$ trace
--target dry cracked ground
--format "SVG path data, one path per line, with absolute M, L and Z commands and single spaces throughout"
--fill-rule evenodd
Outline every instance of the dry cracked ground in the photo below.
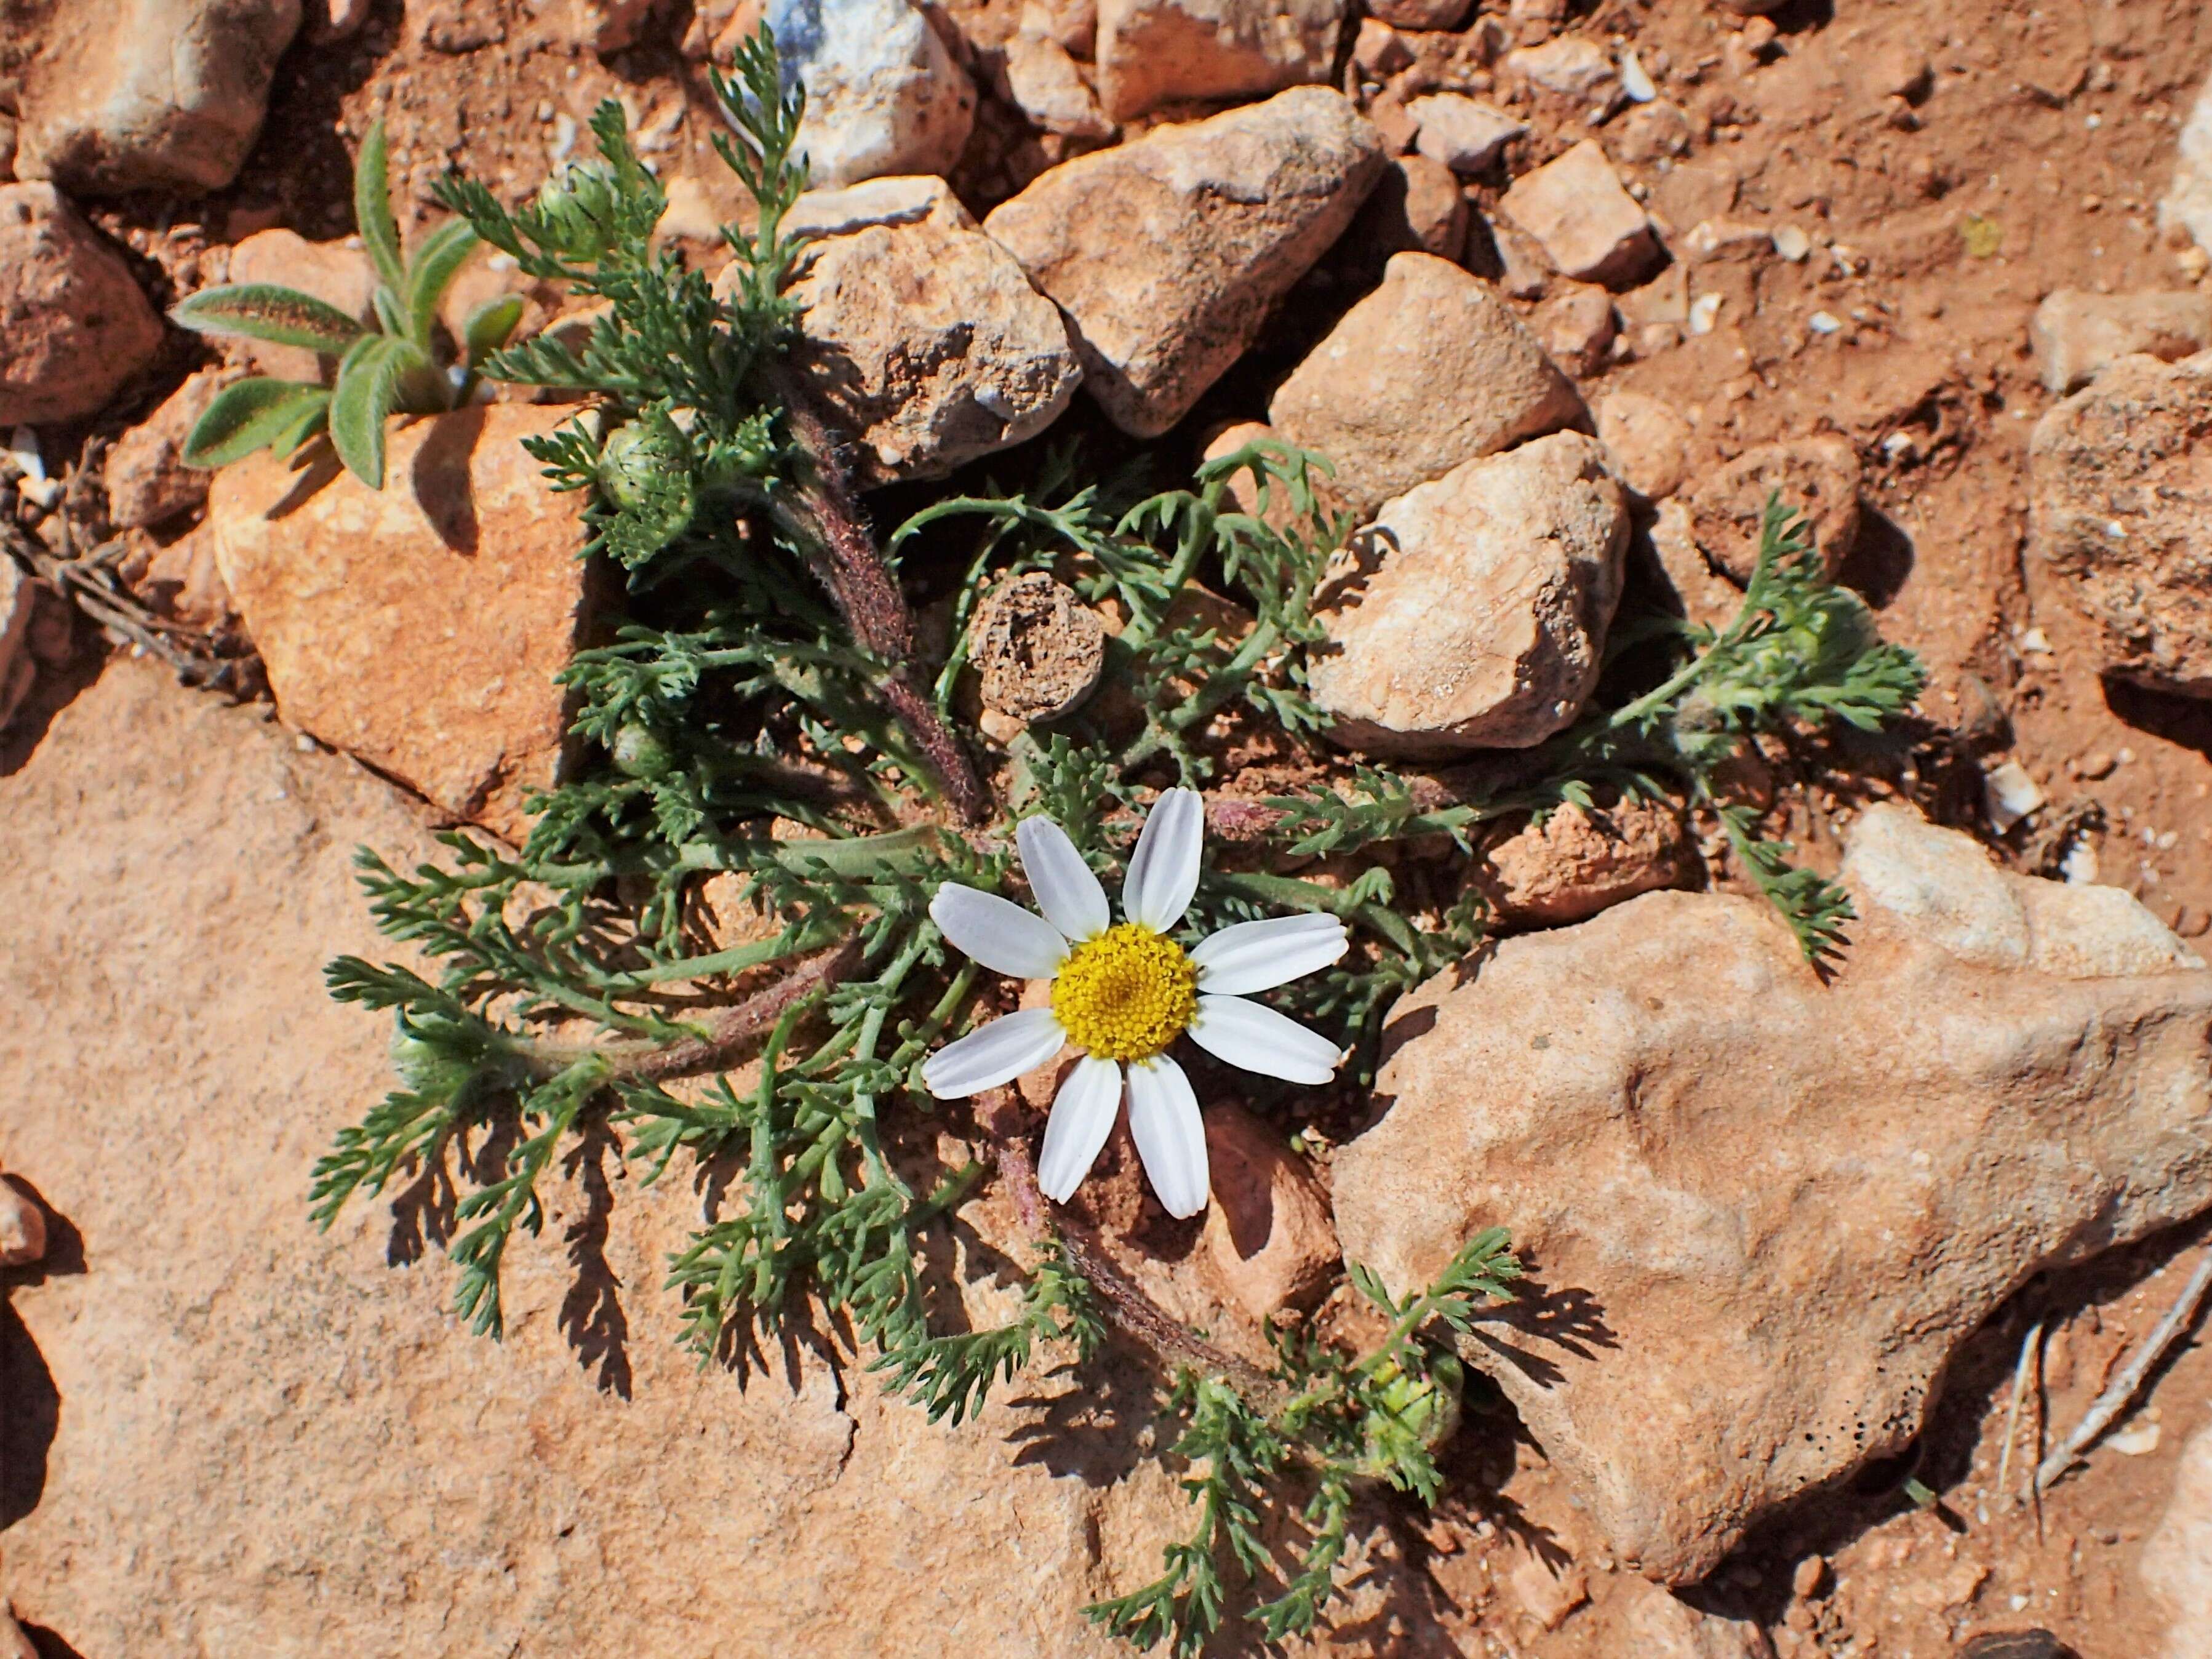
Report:
M 1581 705 L 1617 602 L 1724 614 L 1747 574 L 1751 516 L 1771 486 L 1811 509 L 1826 557 L 1931 674 L 1902 735 L 1769 762 L 1777 820 L 1858 906 L 1853 952 L 1832 982 L 1813 978 L 1703 825 L 1664 813 L 1570 814 L 1494 841 L 1476 872 L 1510 926 L 1494 951 L 1395 1010 L 1376 1109 L 1317 1161 L 1226 1104 L 1209 1128 L 1256 1209 L 1163 1237 L 1158 1295 L 1252 1318 L 1334 1290 L 1340 1250 L 1403 1288 L 1494 1222 L 1536 1261 L 1535 1293 L 1468 1356 L 1495 1383 L 1449 1454 L 1452 1490 L 1432 1516 L 1367 1499 L 1346 1599 L 1321 1652 L 1536 1659 L 2203 1659 L 2212 1653 L 2212 1364 L 2199 1311 L 2076 1465 L 2036 1498 L 2026 1475 L 2133 1364 L 2212 1248 L 2212 11 L 2183 0 L 771 0 L 810 97 L 808 382 L 886 503 L 1025 465 L 1071 434 L 1109 459 L 1144 445 L 1170 471 L 1259 426 L 1331 454 L 1337 500 L 1387 548 L 1315 680 L 1341 745 L 1418 759 L 1532 743 Z M 641 1185 L 606 1136 L 566 1160 L 542 1238 L 512 1262 L 508 1340 L 476 1341 L 451 1317 L 434 1180 L 317 1235 L 303 1202 L 313 1158 L 386 1086 L 386 1030 L 322 995 L 322 963 L 375 943 L 348 874 L 357 843 L 404 861 L 455 821 L 507 833 L 565 758 L 555 673 L 592 623 L 574 500 L 548 495 L 514 441 L 568 412 L 509 400 L 395 429 L 391 488 L 182 466 L 181 438 L 214 391 L 283 351 L 213 349 L 163 313 L 217 282 L 282 280 L 358 313 L 371 279 L 351 222 L 348 157 L 382 117 L 409 236 L 436 218 L 429 185 L 458 166 L 519 202 L 572 153 L 598 101 L 619 99 L 672 198 L 661 232 L 700 262 L 739 211 L 704 78 L 763 15 L 724 0 L 0 0 L 0 1650 L 106 1659 L 173 1655 L 1106 1654 L 1078 1608 L 1147 1577 L 1180 1498 L 1154 1461 L 1140 1377 L 1079 1389 L 1049 1366 L 955 1430 L 885 1398 L 848 1347 L 805 1332 L 705 1372 L 679 1353 L 659 1267 L 702 1196 Z M 991 740 L 1091 690 L 1019 673 L 981 693 Z M 964 1231 L 943 1266 L 983 1320 L 1006 1295 Z M 459 283 L 453 315 L 519 279 L 483 258 Z M 558 326 L 563 296 L 532 289 L 524 327 Z

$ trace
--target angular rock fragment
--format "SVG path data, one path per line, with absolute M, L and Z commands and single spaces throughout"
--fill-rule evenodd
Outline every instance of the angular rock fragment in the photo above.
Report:
M 1505 940 L 1485 963 L 1420 987 L 1394 1010 L 1378 1090 L 1394 1103 L 1380 1123 L 1339 1152 L 1333 1185 L 1345 1250 L 1399 1291 L 1422 1283 L 1478 1228 L 1506 1226 L 1533 1273 L 1525 1299 L 1480 1325 L 1462 1352 L 1496 1378 L 1620 1556 L 1666 1583 L 1695 1582 L 1778 1504 L 1903 1447 L 1918 1432 L 1951 1353 L 2029 1276 L 2170 1225 L 2212 1205 L 2212 972 L 2127 893 L 2006 873 L 1966 837 L 1881 805 L 1854 826 L 1841 878 L 1858 911 L 1850 956 L 1825 985 L 1764 903 L 1724 894 L 1650 893 L 1574 928 Z
M 110 521 L 121 529 L 146 528 L 174 520 L 205 501 L 211 474 L 203 469 L 185 466 L 180 457 L 193 425 L 222 389 L 239 378 L 236 372 L 220 366 L 196 372 L 139 424 L 125 434 L 108 452 L 105 470 Z
M 1364 518 L 1385 501 L 1465 462 L 1577 422 L 1586 414 L 1578 392 L 1489 284 L 1442 258 L 1421 252 L 1391 257 L 1382 285 L 1354 306 L 1278 389 L 1269 406 L 1270 422 L 1289 440 L 1326 454 L 1337 470 L 1330 489 L 1349 510 Z
M 765 15 L 781 50 L 784 77 L 804 85 L 808 102 L 800 137 L 816 185 L 837 186 L 888 173 L 943 174 L 951 171 L 970 135 L 975 107 L 975 89 L 918 8 L 905 0 L 769 0 Z
M 1595 139 L 1583 141 L 1554 160 L 1518 178 L 1501 199 L 1502 210 L 1537 240 L 1562 275 L 1618 289 L 1633 283 L 1656 262 L 1660 250 L 1645 213 L 1623 187 Z
M 2069 289 L 2053 291 L 2037 307 L 2029 334 L 2045 388 L 2060 396 L 2077 390 L 2105 367 L 2125 356 L 2145 354 L 2170 362 L 2212 347 L 2212 294 L 2190 292 L 2108 295 Z
M 1687 834 L 1678 813 L 1662 802 L 1641 801 L 1589 809 L 1569 804 L 1553 812 L 1540 824 L 1528 823 L 1486 850 L 1475 877 L 1502 917 L 1516 923 L 1550 926 L 1580 921 L 1644 892 L 1682 884 L 1696 865 Z
M 1446 167 L 1422 155 L 1393 157 L 1338 247 L 1345 270 L 1356 273 L 1363 288 L 1382 281 L 1390 256 L 1405 252 L 1423 252 L 1449 261 L 1456 261 L 1464 245 L 1471 212 L 1456 179 Z
M 159 189 L 193 195 L 232 183 L 259 132 L 277 59 L 299 28 L 301 0 L 66 0 L 48 11 L 42 51 L 30 59 L 21 92 L 16 172 L 18 178 L 50 179 L 78 192 L 100 193 Z
M 1599 403 L 1595 413 L 1597 434 L 1612 455 L 1616 473 L 1638 493 L 1653 501 L 1664 500 L 1680 488 L 1684 476 L 1690 432 L 1687 422 L 1667 402 L 1646 394 L 1624 391 L 1609 393 Z
M 1128 119 L 1173 101 L 1250 98 L 1328 79 L 1346 14 L 1345 0 L 1098 0 L 1096 53 L 1100 99 L 1106 115 L 1117 121 Z
M 1529 128 L 1516 118 L 1471 97 L 1455 93 L 1437 93 L 1413 100 L 1407 111 L 1419 130 L 1415 145 L 1420 153 L 1464 175 L 1482 173 L 1496 161 L 1508 143 L 1526 136 Z
M 2156 211 L 2161 229 L 2184 228 L 2198 248 L 2212 252 L 2212 77 L 2209 77 L 2199 90 L 2178 137 L 2174 169 L 2166 193 L 2161 198 Z
M 1102 140 L 1112 137 L 1115 124 L 1103 112 L 1096 92 L 1083 76 L 1068 48 L 1053 35 L 1024 26 L 1003 47 L 1005 94 L 1039 130 L 1077 139 Z
M 1269 309 L 1342 234 L 1385 165 L 1380 137 L 1341 94 L 1322 88 L 1300 88 L 1192 125 L 1159 128 L 1136 141 L 1060 164 L 988 216 L 984 229 L 1013 253 L 1035 284 L 1066 313 L 1090 393 L 1119 428 L 1136 436 L 1154 436 L 1171 427 L 1256 337 Z
M 1617 331 L 1616 311 L 1610 296 L 1603 289 L 1589 284 L 1563 283 L 1547 296 L 1530 321 L 1547 354 L 1570 373 L 1578 375 L 1592 375 L 1602 367 Z
M 1541 437 L 1505 454 L 1474 459 L 1387 504 L 1352 545 L 1355 569 L 1325 589 L 1321 613 L 1331 642 L 1310 665 L 1315 701 L 1338 720 L 1334 735 L 1350 746 L 1391 754 L 1442 755 L 1469 749 L 1528 747 L 1569 724 L 1595 684 L 1606 633 L 1619 599 L 1629 524 L 1621 490 L 1606 470 L 1601 446 L 1579 433 Z
M 2086 388 L 2051 409 L 2037 424 L 2030 447 L 2030 556 L 2100 631 L 2103 671 L 2156 689 L 2199 697 L 2212 696 L 2212 352 L 2167 365 L 2147 356 L 2121 359 Z
M 501 404 L 395 425 L 390 434 L 386 489 L 376 493 L 327 462 L 297 474 L 264 452 L 216 474 L 209 504 L 218 567 L 262 658 L 282 718 L 405 783 L 447 811 L 518 841 L 527 829 L 525 797 L 558 781 L 567 736 L 566 692 L 553 678 L 567 665 L 586 618 L 588 568 L 577 555 L 586 536 L 580 492 L 550 492 L 520 439 L 551 431 L 569 411 Z
M 969 657 L 980 676 L 984 708 L 1025 722 L 1054 719 L 1078 708 L 1097 686 L 1104 665 L 1106 630 L 1103 620 L 1071 590 L 1044 571 L 1032 571 L 999 584 L 979 603 L 969 632 Z
M 1859 493 L 1861 472 L 1856 450 L 1848 440 L 1831 433 L 1753 447 L 1697 483 L 1686 495 L 1695 540 L 1713 566 L 1740 586 L 1748 582 L 1754 568 L 1765 506 L 1770 495 L 1778 495 L 1784 506 L 1796 507 L 1828 575 L 1834 576 L 1856 540 L 1860 520 Z
M 96 412 L 118 387 L 150 362 L 162 341 L 161 325 L 119 254 L 47 183 L 0 184 L 0 427 L 73 421 Z
M 1224 1298 L 1255 1319 L 1279 1317 L 1284 1309 L 1310 1307 L 1332 1285 L 1340 1257 L 1326 1194 L 1310 1167 L 1282 1145 L 1282 1135 L 1239 1105 L 1221 1102 L 1204 1115 L 1212 1195 L 1202 1236 L 1211 1273 Z
M 884 175 L 839 188 L 810 191 L 800 195 L 783 222 L 791 232 L 821 239 L 844 236 L 873 226 L 894 227 L 927 221 L 957 228 L 975 228 L 975 220 L 943 178 L 933 175 Z
M 972 228 L 927 219 L 894 226 L 876 225 L 813 245 L 791 293 L 804 307 L 805 342 L 795 358 L 805 383 L 836 428 L 853 437 L 863 483 L 942 476 L 967 461 L 1035 436 L 1065 410 L 1082 374 L 1060 313 L 1000 245 Z
M 1620 91 L 1620 74 L 1610 55 L 1596 42 L 1580 33 L 1565 33 L 1539 45 L 1522 47 L 1506 53 L 1500 66 L 1508 73 L 1557 96 L 1601 106 L 1610 104 Z

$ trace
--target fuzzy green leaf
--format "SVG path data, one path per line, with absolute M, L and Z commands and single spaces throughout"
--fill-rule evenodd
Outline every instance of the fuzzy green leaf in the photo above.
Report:
M 293 439 L 277 449 L 283 455 L 297 446 L 297 429 L 315 421 L 328 405 L 330 393 L 322 387 L 258 376 L 237 383 L 221 392 L 198 419 L 187 439 L 183 455 L 187 465 L 212 468 L 228 465 L 264 447 L 277 447 L 281 439 Z
M 465 322 L 461 343 L 464 364 L 472 368 L 486 356 L 503 346 L 521 318 L 526 301 L 520 294 L 506 294 L 483 302 L 471 312 Z
M 248 337 L 277 344 L 301 347 L 333 356 L 344 353 L 366 331 L 360 321 L 321 300 L 279 284 L 228 284 L 199 291 L 172 307 L 171 318 L 182 327 L 204 334 Z
M 404 290 L 406 280 L 397 226 L 390 205 L 388 179 L 388 144 L 384 123 L 380 118 L 371 125 L 356 158 L 354 178 L 354 193 L 356 225 L 380 283 L 396 294 Z
M 406 314 L 409 336 L 427 349 L 430 330 L 445 291 L 481 240 L 467 221 L 455 218 L 441 226 L 419 247 L 407 276 Z
M 428 366 L 428 357 L 409 340 L 386 336 L 365 337 L 348 352 L 339 368 L 330 404 L 331 439 L 343 465 L 373 489 L 381 489 L 384 477 L 386 419 L 394 408 L 398 378 L 408 370 Z

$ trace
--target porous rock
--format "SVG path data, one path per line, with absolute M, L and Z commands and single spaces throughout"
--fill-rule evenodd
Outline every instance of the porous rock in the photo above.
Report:
M 2121 359 L 2087 387 L 2050 410 L 2037 424 L 2030 446 L 2030 556 L 2098 629 L 2104 672 L 2154 688 L 2192 696 L 2212 696 L 2212 352 L 2168 365 L 2147 356 Z
M 21 179 L 52 179 L 72 191 L 92 194 L 161 188 L 190 196 L 228 185 L 235 178 L 261 129 L 275 65 L 301 25 L 301 0 L 65 0 L 47 13 L 41 47 L 25 65 L 15 173 Z
M 1580 395 L 1491 285 L 1442 258 L 1411 251 L 1389 258 L 1382 285 L 1350 309 L 1278 389 L 1269 406 L 1270 423 L 1292 441 L 1325 453 L 1337 469 L 1330 489 L 1349 510 L 1364 518 L 1382 502 L 1469 460 L 1575 422 L 1585 416 Z
M 1212 1194 L 1202 1237 L 1211 1275 L 1224 1297 L 1255 1321 L 1312 1306 L 1333 1284 L 1340 1257 L 1326 1194 L 1308 1164 L 1283 1145 L 1281 1134 L 1233 1101 L 1213 1103 L 1204 1115 Z
M 642 1186 L 618 1155 L 555 1160 L 543 1237 L 518 1237 L 505 1261 L 506 1340 L 479 1340 L 450 1310 L 453 1271 L 434 1243 L 424 1252 L 413 1204 L 359 1200 L 324 1234 L 304 1214 L 308 1170 L 392 1086 L 391 1019 L 330 1000 L 321 970 L 334 952 L 389 958 L 353 881 L 353 849 L 367 843 L 402 869 L 440 854 L 397 791 L 340 757 L 301 752 L 281 728 L 177 685 L 156 664 L 118 658 L 65 709 L 22 769 L 0 780 L 0 867 L 21 873 L 20 916 L 0 932 L 0 966 L 19 1016 L 0 1021 L 0 1073 L 24 1098 L 97 1100 L 99 1111 L 15 1111 L 7 1153 L 83 1238 L 83 1270 L 11 1286 L 1 1443 L 36 1447 L 36 1505 L 7 1530 L 8 1583 L 18 1614 L 94 1655 L 168 1655 L 229 1644 L 258 1653 L 406 1655 L 414 1659 L 595 1653 L 702 1659 L 732 1650 L 866 1656 L 925 1651 L 953 1628 L 973 1659 L 1107 1659 L 1125 1650 L 1079 1611 L 1158 1574 L 1158 1540 L 1188 1521 L 1183 1495 L 1120 1440 L 1074 1439 L 1048 1465 L 1020 1432 L 1073 1384 L 1040 1370 L 957 1428 L 886 1396 L 862 1357 L 830 1361 L 810 1338 L 750 1368 L 701 1366 L 679 1344 L 679 1301 L 659 1284 L 700 1214 L 687 1182 Z M 978 1328 L 1012 1316 L 988 1266 L 953 1265 Z
M 1475 876 L 1501 916 L 1513 922 L 1548 926 L 1579 921 L 1643 893 L 1683 884 L 1694 864 L 1688 837 L 1679 816 L 1662 802 L 1640 801 L 1587 809 L 1578 805 L 1564 805 L 1539 823 L 1528 823 L 1486 850 Z
M 1099 96 L 1106 115 L 1116 120 L 1127 120 L 1172 101 L 1250 98 L 1328 79 L 1345 17 L 1346 0 L 1098 0 L 1096 45 Z
M 791 291 L 804 307 L 805 343 L 795 357 L 805 384 L 834 427 L 854 438 L 863 483 L 942 476 L 965 462 L 1024 441 L 1043 429 L 1066 409 L 1082 374 L 1061 316 L 1001 246 L 973 228 L 926 218 L 908 224 L 873 226 L 814 244 Z
M 1310 665 L 1310 684 L 1318 705 L 1336 718 L 1335 738 L 1352 746 L 1384 753 L 1435 756 L 1472 748 L 1531 746 L 1571 722 L 1596 682 L 1606 634 L 1620 595 L 1629 522 L 1620 488 L 1607 471 L 1601 446 L 1581 434 L 1559 433 L 1503 454 L 1472 460 L 1388 503 L 1352 547 L 1353 568 L 1325 588 L 1320 613 L 1331 643 Z
M 2191 1436 L 2176 1462 L 2172 1489 L 2160 1519 L 2145 1539 L 2136 1568 L 2149 1598 L 2164 1618 L 2164 1650 L 2156 1659 L 2201 1659 L 2206 1632 L 2212 1631 L 2212 1427 L 2203 1427 Z
M 1507 143 L 1527 135 L 1529 128 L 1517 118 L 1461 93 L 1439 92 L 1412 100 L 1407 112 L 1419 130 L 1415 146 L 1420 153 L 1462 174 L 1480 173 L 1497 161 Z
M 1639 494 L 1654 501 L 1671 496 L 1683 483 L 1690 434 L 1688 423 L 1668 402 L 1647 394 L 1621 390 L 1608 393 L 1599 402 L 1595 412 L 1597 434 L 1611 453 L 1617 475 Z
M 586 535 L 578 492 L 550 492 L 520 440 L 550 432 L 570 411 L 497 404 L 391 426 L 384 490 L 376 492 L 329 461 L 299 474 L 264 452 L 216 474 L 209 504 L 217 565 L 263 659 L 280 714 L 287 722 L 398 779 L 448 812 L 519 841 L 526 830 L 525 797 L 558 781 L 567 736 L 566 691 L 552 678 L 566 665 L 586 618 L 587 567 L 577 556 Z
M 1618 289 L 1635 283 L 1655 262 L 1660 251 L 1646 214 L 1621 184 L 1595 139 L 1585 139 L 1551 161 L 1517 178 L 1501 199 L 1502 210 L 1536 240 L 1561 274 Z
M 1097 686 L 1104 665 L 1106 631 L 1102 619 L 1070 589 L 1047 573 L 1034 570 L 996 585 L 980 602 L 970 626 L 969 657 L 978 671 L 984 708 L 1025 722 L 1054 719 L 1077 708 Z
M 1035 284 L 1066 313 L 1090 393 L 1115 423 L 1134 436 L 1155 436 L 1170 428 L 1255 339 L 1270 308 L 1343 233 L 1385 165 L 1381 137 L 1340 93 L 1302 86 L 1197 123 L 1158 128 L 1139 139 L 1052 167 L 986 218 L 985 231 L 1013 252 Z
M 2124 356 L 2142 353 L 2170 362 L 2212 347 L 2212 295 L 2199 292 L 2103 294 L 2075 289 L 2057 289 L 2039 305 L 2031 325 L 2030 338 L 2046 389 L 2057 395 L 2072 392 L 2088 382 L 2101 368 Z
M 1857 911 L 1850 953 L 1831 984 L 1814 974 L 1784 924 L 1761 901 L 1723 894 L 1650 893 L 1573 928 L 1507 939 L 1482 963 L 1419 987 L 1392 1012 L 1377 1091 L 1394 1103 L 1378 1125 L 1340 1149 L 1332 1175 L 1344 1248 L 1399 1292 L 1426 1280 L 1473 1231 L 1504 1225 L 1532 1269 L 1527 1293 L 1462 1346 L 1496 1380 L 1620 1558 L 1673 1584 L 1697 1581 L 1775 1506 L 1911 1442 L 1954 1350 L 2030 1276 L 2173 1224 L 2212 1205 L 2212 972 L 2126 892 L 2008 874 L 1964 835 L 1930 827 L 1904 806 L 1875 807 L 1853 827 L 1841 878 Z
M 150 362 L 162 341 L 161 325 L 121 257 L 50 183 L 0 184 L 0 428 L 76 420 L 97 411 L 115 391 Z
M 1832 433 L 1753 447 L 1697 483 L 1686 496 L 1695 540 L 1714 568 L 1739 586 L 1747 584 L 1754 568 L 1765 506 L 1771 495 L 1803 514 L 1802 522 L 1830 577 L 1839 568 L 1858 535 L 1861 470 L 1855 448 L 1848 440 Z
M 240 377 L 233 371 L 219 366 L 195 372 L 141 423 L 128 430 L 108 452 L 105 467 L 109 519 L 120 529 L 144 528 L 160 525 L 195 509 L 206 501 L 210 472 L 185 465 L 180 458 L 192 427 L 219 392 Z
M 799 136 L 816 185 L 834 186 L 891 173 L 946 174 L 957 161 L 972 129 L 976 101 L 975 88 L 920 9 L 905 0 L 769 0 L 765 15 L 780 48 L 784 77 L 804 85 L 808 102 Z
M 365 323 L 371 319 L 376 276 L 365 250 L 345 241 L 311 242 L 289 228 L 275 228 L 254 233 L 239 242 L 230 252 L 228 282 L 239 284 L 277 284 L 309 295 Z M 334 371 L 333 362 L 307 348 L 246 339 L 224 342 L 260 374 L 313 384 Z

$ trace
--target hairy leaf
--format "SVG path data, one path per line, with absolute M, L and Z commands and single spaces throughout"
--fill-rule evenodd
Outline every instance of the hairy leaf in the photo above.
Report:
M 192 428 L 182 453 L 186 465 L 212 468 L 228 465 L 264 447 L 276 447 L 278 454 L 289 454 L 300 441 L 300 432 L 314 425 L 327 409 L 331 395 L 324 387 L 257 376 L 226 387 L 210 404 Z
M 428 366 L 427 358 L 410 340 L 391 336 L 376 336 L 360 340 L 342 361 L 331 396 L 329 417 L 332 442 L 344 465 L 371 489 L 381 489 L 384 477 L 386 422 L 395 405 L 398 378 L 408 370 Z
M 420 245 L 409 270 L 405 291 L 407 333 L 427 350 L 439 305 L 446 290 L 481 240 L 465 219 L 456 219 L 443 224 Z
M 354 174 L 354 204 L 357 228 L 380 282 L 394 294 L 403 292 L 406 280 L 397 225 L 390 204 L 388 178 L 388 143 L 384 121 L 380 117 L 371 126 L 356 156 Z
M 169 315 L 181 326 L 204 334 L 250 337 L 276 344 L 301 347 L 333 356 L 343 354 L 368 331 L 359 321 L 319 299 L 277 284 L 228 284 L 199 291 L 173 307 Z
M 471 311 L 465 320 L 460 343 L 465 365 L 472 368 L 489 354 L 503 346 L 522 317 L 526 301 L 520 294 L 506 294 L 484 301 Z

